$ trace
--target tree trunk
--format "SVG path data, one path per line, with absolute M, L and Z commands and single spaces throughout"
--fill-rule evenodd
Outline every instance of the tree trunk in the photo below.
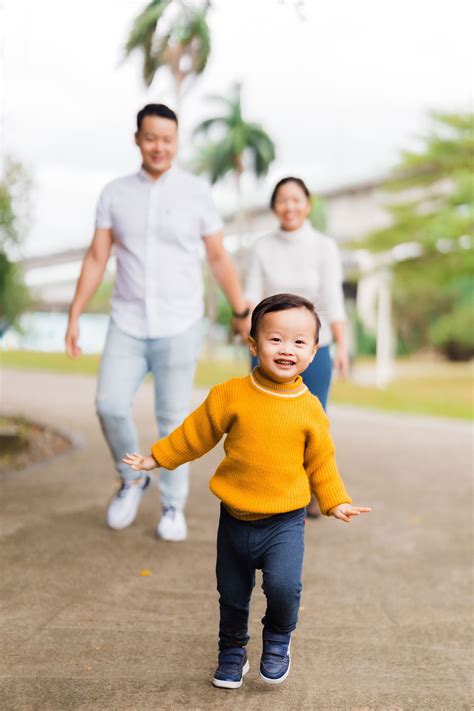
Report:
M 236 178 L 237 196 L 236 224 L 237 228 L 237 251 L 236 258 L 237 266 L 240 278 L 244 279 L 245 247 L 246 221 L 243 200 L 241 178 L 243 170 L 240 164 L 240 155 L 239 158 L 239 163 L 235 169 Z

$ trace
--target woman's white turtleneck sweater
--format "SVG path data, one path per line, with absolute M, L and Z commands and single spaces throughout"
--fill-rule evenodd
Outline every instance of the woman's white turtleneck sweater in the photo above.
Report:
M 305 297 L 313 302 L 321 320 L 320 345 L 325 346 L 331 342 L 330 324 L 346 319 L 342 287 L 342 266 L 337 243 L 332 239 L 316 230 L 306 221 L 302 227 L 294 231 L 277 230 L 256 240 L 251 249 L 248 267 L 245 294 L 248 300 L 256 304 L 262 299 L 275 294 L 285 292 L 292 293 Z

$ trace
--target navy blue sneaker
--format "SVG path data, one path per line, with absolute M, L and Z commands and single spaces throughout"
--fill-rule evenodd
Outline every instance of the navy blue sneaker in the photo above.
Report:
M 290 645 L 291 643 L 290 634 L 277 634 L 264 629 L 263 632 L 263 649 L 260 664 L 260 675 L 263 680 L 270 684 L 278 684 L 284 681 L 289 674 L 291 663 Z
M 235 647 L 233 648 L 224 649 L 219 652 L 218 665 L 212 681 L 213 685 L 220 688 L 236 689 L 243 685 L 243 677 L 249 670 L 249 663 L 247 657 L 247 653 L 245 647 Z

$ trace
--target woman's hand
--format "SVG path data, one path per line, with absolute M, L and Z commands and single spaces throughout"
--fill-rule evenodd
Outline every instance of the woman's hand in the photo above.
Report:
M 348 352 L 345 348 L 337 348 L 334 357 L 334 368 L 336 372 L 339 377 L 345 379 L 349 373 L 350 363 Z
M 334 507 L 328 512 L 328 515 L 332 515 L 336 518 L 345 522 L 350 522 L 351 517 L 360 515 L 360 513 L 370 512 L 372 510 L 367 507 L 357 507 L 344 503 L 346 504 L 341 504 Z
M 127 453 L 125 457 L 121 460 L 126 464 L 130 466 L 133 470 L 138 471 L 149 471 L 159 466 L 158 465 L 155 459 L 151 455 L 147 456 L 140 455 L 139 453 L 129 454 Z

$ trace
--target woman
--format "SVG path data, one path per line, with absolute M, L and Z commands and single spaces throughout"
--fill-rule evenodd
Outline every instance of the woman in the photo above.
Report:
M 312 393 L 318 397 L 324 409 L 326 409 L 333 367 L 329 347 L 332 339 L 335 343 L 334 368 L 343 377 L 347 374 L 349 363 L 345 334 L 345 313 L 342 286 L 342 267 L 338 249 L 335 241 L 314 229 L 307 220 L 311 210 L 310 193 L 302 179 L 287 176 L 278 182 L 272 194 L 270 204 L 279 221 L 279 229 L 256 240 L 251 251 L 245 293 L 250 304 L 255 305 L 264 298 L 277 293 L 287 292 L 306 297 L 313 302 L 321 319 L 320 347 L 312 363 L 302 375 L 304 382 Z M 318 512 L 317 504 L 313 499 L 308 509 L 308 515 L 316 516 Z

